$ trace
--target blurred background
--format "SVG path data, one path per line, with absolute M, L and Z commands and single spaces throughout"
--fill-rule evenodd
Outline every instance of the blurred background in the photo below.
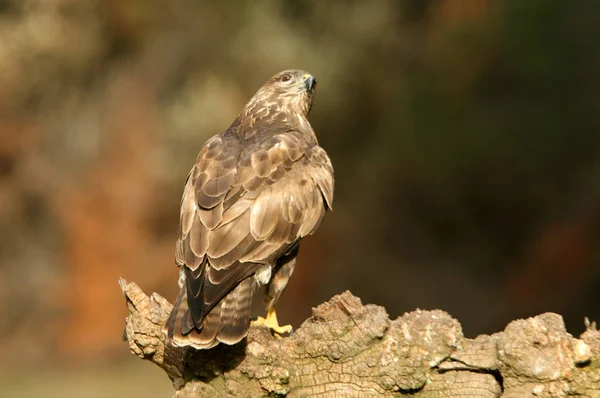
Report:
M 154 290 L 173 302 L 177 292 L 174 247 L 183 182 L 202 144 L 209 137 L 226 129 L 246 102 L 270 75 L 288 67 L 310 70 L 320 80 L 311 122 L 334 164 L 336 179 L 334 209 L 316 235 L 304 241 L 294 277 L 279 304 L 280 320 L 298 327 L 316 305 L 349 288 L 366 303 L 384 305 L 392 318 L 417 308 L 446 310 L 461 322 L 468 337 L 500 331 L 511 320 L 550 311 L 562 314 L 572 334 L 582 333 L 584 316 L 600 319 L 600 3 L 587 1 L 511 0 L 500 2 L 490 0 L 238 1 L 210 2 L 175 0 L 0 0 L 0 372 L 0 388 L 7 397 L 165 397 L 171 394 L 170 380 L 156 367 L 131 355 L 121 338 L 127 311 L 117 281 L 120 276 L 138 283 L 148 295 Z

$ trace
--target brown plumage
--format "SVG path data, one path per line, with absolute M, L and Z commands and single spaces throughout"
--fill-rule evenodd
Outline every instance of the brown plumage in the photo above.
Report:
M 307 119 L 311 108 L 316 81 L 310 74 L 297 70 L 288 70 L 275 75 L 262 86 L 226 131 L 211 138 L 204 144 L 186 181 L 181 204 L 180 223 L 176 252 L 176 263 L 181 269 L 181 290 L 165 328 L 169 341 L 178 346 L 191 346 L 198 349 L 208 349 L 220 343 L 235 344 L 246 336 L 249 325 L 249 314 L 253 293 L 257 285 L 267 283 L 267 308 L 270 314 L 292 274 L 301 238 L 315 231 L 332 205 L 334 180 L 332 165 L 325 151 L 319 146 L 314 132 Z

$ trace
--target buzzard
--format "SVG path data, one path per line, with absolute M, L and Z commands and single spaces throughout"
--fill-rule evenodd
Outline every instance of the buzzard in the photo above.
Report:
M 169 341 L 176 346 L 189 346 L 199 349 L 209 349 L 220 343 L 235 344 L 247 336 L 252 295 L 258 286 L 267 285 L 266 309 L 267 317 L 257 320 L 279 334 L 291 332 L 291 326 L 279 326 L 274 306 L 293 273 L 301 239 L 315 232 L 332 205 L 334 184 L 333 170 L 329 157 L 319 144 L 307 117 L 311 109 L 316 83 L 312 75 L 302 70 L 286 70 L 275 75 L 265 83 L 245 106 L 227 130 L 211 138 L 204 144 L 186 181 L 181 203 L 180 220 L 175 257 L 180 270 L 180 292 L 164 328 Z

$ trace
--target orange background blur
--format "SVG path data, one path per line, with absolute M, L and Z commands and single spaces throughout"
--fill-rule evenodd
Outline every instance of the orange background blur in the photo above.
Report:
M 127 312 L 117 281 L 120 276 L 138 283 L 149 295 L 154 290 L 173 302 L 177 289 L 174 249 L 182 184 L 204 140 L 228 127 L 247 100 L 267 78 L 286 67 L 309 70 L 320 81 L 311 121 L 336 170 L 335 206 L 316 235 L 304 241 L 295 275 L 279 305 L 280 320 L 298 327 L 317 304 L 348 288 L 365 302 L 385 305 L 392 319 L 415 308 L 447 310 L 462 323 L 467 336 L 500 331 L 510 320 L 553 310 L 563 315 L 572 334 L 583 331 L 583 317 L 600 321 L 600 4 L 590 1 L 494 0 L 245 1 L 208 2 L 173 0 L 0 0 L 0 351 L 0 390 L 12 397 L 169 397 L 169 380 L 159 369 L 130 355 L 121 337 Z

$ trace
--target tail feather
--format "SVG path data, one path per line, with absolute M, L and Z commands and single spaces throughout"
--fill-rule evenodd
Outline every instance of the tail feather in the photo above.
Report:
M 163 327 L 163 332 L 167 334 L 169 340 L 172 339 L 175 333 L 180 333 L 187 334 L 193 327 L 193 321 L 191 326 L 187 321 L 189 316 L 191 319 L 187 303 L 187 291 L 184 285 L 174 304 L 168 319 Z
M 190 345 L 200 349 L 206 349 L 211 348 L 218 344 L 217 337 L 220 327 L 220 316 L 222 303 L 218 303 L 203 319 L 200 331 L 194 330 L 186 336 L 189 342 L 184 345 Z
M 172 311 L 163 329 L 169 342 L 176 346 L 191 346 L 197 349 L 209 349 L 220 343 L 231 345 L 239 342 L 247 335 L 249 324 L 249 318 L 253 292 L 253 279 L 249 276 L 210 310 L 203 319 L 201 328 L 197 328 L 193 321 L 188 302 L 187 289 L 183 286 L 175 303 Z
M 222 302 L 220 317 L 221 325 L 217 338 L 220 342 L 231 345 L 241 341 L 247 335 L 251 305 L 253 293 L 253 282 L 252 278 L 247 278 L 234 289 L 230 294 L 226 296 Z

